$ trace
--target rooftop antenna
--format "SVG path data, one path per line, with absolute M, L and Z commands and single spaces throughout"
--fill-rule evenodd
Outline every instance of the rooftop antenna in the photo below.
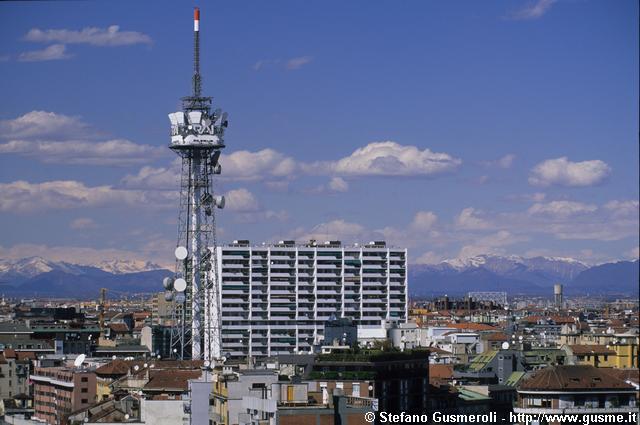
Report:
M 200 10 L 196 7 L 194 10 L 194 34 L 193 59 L 192 95 L 182 98 L 184 111 L 197 110 L 206 110 L 208 114 L 212 101 L 212 97 L 203 97 L 201 93 L 200 57 L 200 39 L 199 35 L 200 31 Z

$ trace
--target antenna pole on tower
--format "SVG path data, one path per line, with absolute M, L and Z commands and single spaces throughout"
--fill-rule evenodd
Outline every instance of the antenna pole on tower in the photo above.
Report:
M 199 8 L 196 7 L 194 10 L 194 64 L 193 87 L 193 97 L 198 99 L 201 95 L 201 88 L 200 65 L 199 42 L 199 31 L 200 13 Z

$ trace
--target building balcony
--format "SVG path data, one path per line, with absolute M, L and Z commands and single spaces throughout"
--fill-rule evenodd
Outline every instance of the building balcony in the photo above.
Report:
M 595 408 L 580 406 L 581 407 L 565 408 L 557 408 L 559 409 L 549 408 L 527 407 L 526 408 L 518 407 L 513 408 L 514 413 L 533 414 L 556 414 L 560 415 L 565 414 L 622 414 L 630 412 L 637 412 L 639 407 L 631 406 L 608 407 L 602 408 Z

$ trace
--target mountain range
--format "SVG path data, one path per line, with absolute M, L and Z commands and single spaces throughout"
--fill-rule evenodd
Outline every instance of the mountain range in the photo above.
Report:
M 104 287 L 117 295 L 126 294 L 156 292 L 162 290 L 161 282 L 163 278 L 173 273 L 154 263 L 129 260 L 106 261 L 93 265 L 80 265 L 63 262 L 52 261 L 39 257 L 30 257 L 17 260 L 0 260 L 0 293 L 9 296 L 77 297 L 98 297 L 100 288 Z
M 511 294 L 552 295 L 553 285 L 557 283 L 563 284 L 565 294 L 638 294 L 639 266 L 638 261 L 621 261 L 591 266 L 572 258 L 546 257 L 525 258 L 517 256 L 480 255 L 472 258 L 448 260 L 432 265 L 414 265 L 409 267 L 410 294 L 419 296 L 440 295 L 445 294 L 458 295 L 471 291 L 505 291 Z
M 515 256 L 480 255 L 472 258 L 448 260 L 433 265 L 409 265 L 409 292 L 411 296 L 460 295 L 470 291 L 505 291 L 510 294 L 551 295 L 554 283 L 562 283 L 566 294 L 574 295 L 581 294 L 638 295 L 639 269 L 638 260 L 614 262 L 592 266 L 571 258 L 545 257 L 526 258 Z M 82 265 L 52 261 L 39 257 L 30 257 L 17 260 L 0 260 L 0 293 L 9 296 L 78 297 L 97 297 L 102 286 L 117 295 L 125 294 L 157 292 L 162 290 L 161 280 L 173 273 L 154 263 L 129 260 L 107 261 L 92 265 Z

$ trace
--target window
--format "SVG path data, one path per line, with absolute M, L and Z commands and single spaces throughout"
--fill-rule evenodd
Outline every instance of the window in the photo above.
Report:
M 82 377 L 81 380 L 81 382 L 88 382 L 88 377 Z
M 88 392 L 88 388 L 81 388 L 81 393 L 86 393 Z
M 87 404 L 88 403 L 88 399 L 81 399 L 81 403 L 83 404 Z
M 361 396 L 360 395 L 360 383 L 355 383 L 355 381 L 352 385 L 352 396 L 357 397 Z

